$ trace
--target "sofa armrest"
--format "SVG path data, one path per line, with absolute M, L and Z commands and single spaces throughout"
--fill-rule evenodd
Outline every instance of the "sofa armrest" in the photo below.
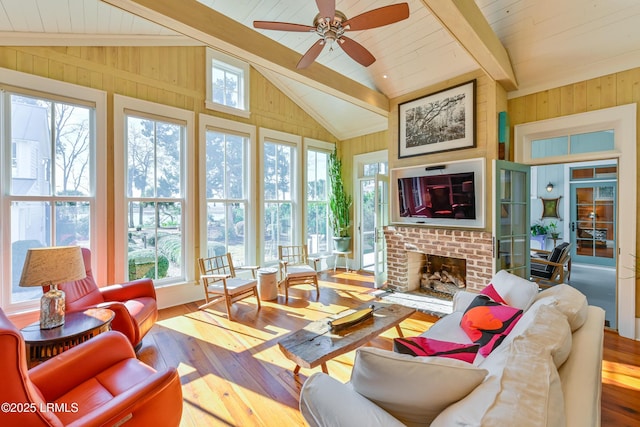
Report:
M 125 301 L 143 297 L 147 297 L 156 299 L 156 294 L 152 279 L 147 278 L 142 278 L 127 283 L 111 285 L 99 288 L 100 291 L 105 301 Z
M 573 333 L 571 353 L 565 363 L 558 369 L 563 391 L 567 427 L 599 427 L 601 416 L 602 364 L 605 312 L 600 307 L 588 306 L 588 314 L 587 319 L 583 325 Z
M 46 401 L 53 401 L 75 387 L 117 363 L 123 360 L 137 357 L 128 339 L 118 331 L 107 331 L 42 363 L 29 370 L 29 376 L 32 382 L 38 387 Z
M 323 373 L 313 373 L 302 386 L 300 397 L 300 410 L 310 427 L 351 427 L 360 426 L 377 427 L 405 427 L 402 423 L 378 406 L 355 391 L 348 384 L 344 384 Z

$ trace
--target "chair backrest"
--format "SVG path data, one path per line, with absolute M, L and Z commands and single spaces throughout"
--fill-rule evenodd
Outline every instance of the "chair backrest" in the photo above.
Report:
M 58 288 L 65 292 L 65 307 L 67 311 L 75 311 L 83 309 L 90 306 L 104 302 L 104 299 L 96 283 L 92 273 L 91 262 L 91 251 L 86 248 L 81 248 L 85 267 L 86 277 L 80 280 L 60 284 Z
M 0 366 L 2 381 L 2 387 L 0 387 L 0 401 L 19 404 L 27 410 L 13 412 L 9 411 L 2 414 L 2 425 L 62 426 L 60 420 L 50 411 L 39 411 L 40 406 L 45 404 L 43 397 L 38 390 L 29 379 L 24 339 L 19 331 L 0 308 Z M 37 411 L 33 412 L 28 409 L 31 404 L 36 405 Z
M 307 245 L 303 245 L 287 246 L 280 245 L 278 248 L 279 260 L 291 265 L 300 264 L 308 264 L 308 250 Z
M 233 265 L 231 254 L 227 252 L 226 254 L 204 258 L 199 258 L 199 263 L 201 275 L 210 274 L 230 275 L 231 277 L 235 277 L 235 269 Z
M 570 243 L 564 242 L 557 246 L 554 250 L 549 257 L 550 262 L 558 263 L 558 266 L 548 266 L 551 270 L 554 276 L 559 273 L 561 269 L 563 269 L 570 256 Z

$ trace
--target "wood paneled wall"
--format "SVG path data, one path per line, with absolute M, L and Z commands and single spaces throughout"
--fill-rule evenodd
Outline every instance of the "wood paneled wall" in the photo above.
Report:
M 520 124 L 554 118 L 633 103 L 640 104 L 640 72 L 640 67 L 608 75 L 515 98 L 508 100 L 508 110 L 511 126 L 511 139 L 513 142 L 513 126 Z M 640 317 L 640 293 L 637 278 L 636 285 L 636 317 Z M 635 120 L 640 124 L 640 106 L 639 104 L 637 111 L 638 116 Z M 636 185 L 637 196 L 640 197 L 640 186 Z M 640 141 L 640 136 L 636 135 L 636 146 Z M 638 213 L 636 221 L 640 220 L 640 213 Z M 640 237 L 637 236 L 637 242 L 640 242 Z M 640 253 L 637 247 L 635 253 Z
M 252 67 L 250 79 L 250 93 L 251 117 L 246 119 L 205 109 L 206 77 L 205 71 L 206 51 L 204 47 L 20 47 L 0 46 L 0 67 L 105 91 L 108 95 L 108 206 L 108 224 L 113 225 L 113 213 L 114 189 L 112 184 L 114 175 L 113 156 L 113 95 L 118 94 L 188 110 L 196 112 L 196 126 L 199 113 L 221 117 L 239 122 L 330 142 L 336 142 L 336 138 Z M 109 261 L 109 283 L 114 282 L 113 271 L 114 249 L 113 241 L 114 230 L 110 228 L 108 245 Z M 195 209 L 198 216 L 199 210 L 196 203 Z

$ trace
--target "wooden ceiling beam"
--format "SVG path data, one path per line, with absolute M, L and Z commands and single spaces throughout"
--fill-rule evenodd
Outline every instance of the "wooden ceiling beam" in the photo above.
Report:
M 385 116 L 389 113 L 389 99 L 383 94 L 350 79 L 316 62 L 302 71 L 295 68 L 302 55 L 194 0 L 100 0 L 109 4 L 199 41 L 233 56 L 276 72 L 356 105 Z
M 474 1 L 466 0 L 420 0 L 440 22 L 443 26 L 461 45 L 488 75 L 498 82 L 508 91 L 512 91 L 518 88 L 516 77 L 506 50 Z

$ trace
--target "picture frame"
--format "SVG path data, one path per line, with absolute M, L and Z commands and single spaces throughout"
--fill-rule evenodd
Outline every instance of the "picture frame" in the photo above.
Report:
M 541 219 L 548 218 L 554 218 L 561 219 L 559 213 L 559 201 L 562 196 L 557 197 L 559 198 L 540 198 L 542 205 L 542 210 Z
M 476 147 L 476 114 L 475 110 L 476 98 L 476 79 L 399 105 L 399 140 L 398 158 L 403 158 Z

